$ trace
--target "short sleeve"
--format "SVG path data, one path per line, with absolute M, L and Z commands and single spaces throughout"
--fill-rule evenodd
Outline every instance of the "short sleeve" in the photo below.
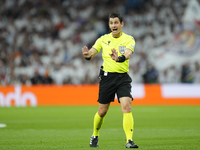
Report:
M 127 42 L 126 48 L 132 50 L 134 53 L 135 43 L 136 45 L 134 38 L 131 38 L 128 43 Z
M 96 49 L 98 52 L 99 53 L 101 51 L 102 47 L 101 42 L 102 44 L 101 40 L 102 42 L 102 37 L 101 37 L 97 39 L 95 43 L 92 47 Z

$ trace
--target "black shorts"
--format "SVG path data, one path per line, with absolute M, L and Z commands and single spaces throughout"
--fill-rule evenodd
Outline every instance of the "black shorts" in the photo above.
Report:
M 117 94 L 118 101 L 120 104 L 119 98 L 124 97 L 129 97 L 133 100 L 131 92 L 131 84 L 132 80 L 128 74 L 126 73 L 114 73 L 104 72 L 102 71 L 100 75 L 99 91 L 99 95 L 98 102 L 102 104 L 107 104 L 114 101 L 115 97 L 115 94 Z

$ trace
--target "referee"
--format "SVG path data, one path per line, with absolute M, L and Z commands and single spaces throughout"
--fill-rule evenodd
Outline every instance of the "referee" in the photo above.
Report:
M 98 147 L 99 131 L 104 121 L 105 116 L 109 108 L 111 102 L 113 102 L 117 93 L 118 101 L 121 105 L 123 116 L 123 128 L 127 139 L 126 148 L 138 148 L 138 145 L 134 144 L 132 139 L 133 133 L 133 128 L 134 122 L 131 109 L 131 104 L 133 99 L 131 93 L 131 84 L 132 80 L 128 74 L 129 70 L 129 59 L 133 53 L 135 45 L 135 41 L 133 37 L 122 32 L 121 29 L 124 24 L 123 19 L 121 15 L 117 13 L 111 13 L 109 16 L 109 28 L 111 29 L 111 33 L 104 35 L 97 39 L 95 43 L 89 51 L 87 46 L 82 47 L 82 52 L 85 59 L 90 60 L 94 55 L 98 53 L 102 50 L 103 65 L 101 67 L 99 77 L 100 77 L 99 90 L 99 96 L 98 100 L 99 104 L 98 112 L 94 115 L 94 123 L 93 134 L 90 141 L 90 147 Z

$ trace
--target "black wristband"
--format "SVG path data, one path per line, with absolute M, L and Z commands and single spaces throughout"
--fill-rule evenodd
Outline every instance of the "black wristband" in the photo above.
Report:
M 90 56 L 89 58 L 85 58 L 86 60 L 90 60 L 91 58 Z
M 126 59 L 127 58 L 123 55 L 122 55 L 118 57 L 118 61 L 116 62 L 124 62 Z

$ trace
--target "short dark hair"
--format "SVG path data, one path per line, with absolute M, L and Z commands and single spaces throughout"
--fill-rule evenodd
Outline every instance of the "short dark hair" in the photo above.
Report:
M 120 23 L 124 21 L 123 20 L 122 16 L 118 13 L 114 12 L 114 13 L 109 14 L 108 20 L 111 18 L 117 18 L 115 17 L 119 18 L 120 22 Z

